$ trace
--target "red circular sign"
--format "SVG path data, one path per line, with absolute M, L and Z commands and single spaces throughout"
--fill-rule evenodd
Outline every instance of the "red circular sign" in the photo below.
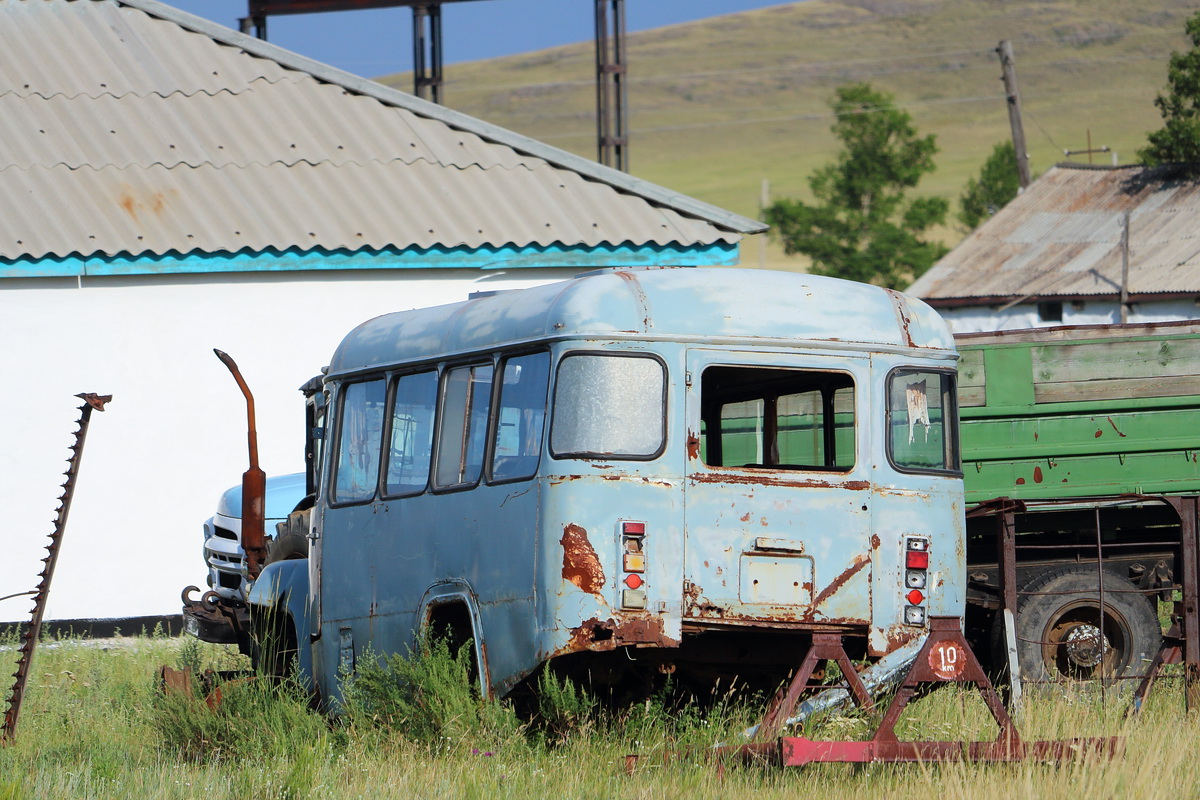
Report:
M 949 640 L 935 642 L 929 652 L 928 663 L 935 676 L 942 680 L 956 680 L 961 676 L 965 667 L 967 658 L 965 651 L 959 643 Z

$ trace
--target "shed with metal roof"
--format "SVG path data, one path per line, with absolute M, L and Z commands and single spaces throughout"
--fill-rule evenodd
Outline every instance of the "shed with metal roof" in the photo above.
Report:
M 1200 318 L 1200 180 L 1188 177 L 1177 165 L 1098 167 L 1060 163 L 973 232 L 907 290 L 938 309 L 956 332 L 1011 329 L 1068 324 L 1100 324 L 1118 322 L 1157 322 Z
M 37 574 L 40 523 L 55 506 L 63 446 L 78 391 L 112 392 L 116 399 L 93 429 L 72 520 L 49 610 L 52 617 L 122 616 L 175 609 L 179 587 L 202 578 L 197 536 L 219 495 L 246 468 L 243 399 L 210 351 L 215 345 L 234 354 L 257 395 L 263 467 L 270 473 L 293 472 L 302 465 L 300 384 L 326 362 L 344 333 L 365 318 L 395 310 L 461 300 L 471 289 L 520 288 L 611 265 L 735 265 L 741 238 L 766 226 L 416 97 L 341 71 L 150 0 L 0 0 L 0 337 L 0 369 L 20 383 L 6 391 L 5 416 L 19 421 L 0 456 L 0 502 L 11 512 L 6 528 L 30 532 L 0 562 L 0 584 L 21 586 Z

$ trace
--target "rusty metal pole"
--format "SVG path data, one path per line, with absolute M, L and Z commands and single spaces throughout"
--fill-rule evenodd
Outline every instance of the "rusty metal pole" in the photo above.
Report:
M 597 161 L 606 166 L 611 166 L 611 155 L 608 144 L 611 138 L 610 119 L 611 98 L 607 70 L 610 49 L 608 39 L 607 0 L 594 0 L 595 26 L 596 86 L 597 120 Z
M 222 351 L 214 349 L 214 353 L 230 371 L 246 399 L 249 460 L 249 468 L 243 473 L 242 492 L 241 543 L 247 559 L 247 570 L 251 580 L 258 576 L 265 562 L 264 506 L 265 502 L 265 473 L 259 468 L 254 400 L 253 396 L 233 359 Z
M 1188 711 L 1200 710 L 1200 596 L 1200 562 L 1200 544 L 1198 535 L 1200 511 L 1200 500 L 1195 496 L 1186 496 L 1180 504 L 1182 551 L 1182 582 L 1183 586 L 1182 623 L 1184 636 L 1185 700 Z
M 598 162 L 623 171 L 629 172 L 627 86 L 624 0 L 595 0 L 595 28 Z M 610 4 L 612 13 L 610 18 L 609 13 Z
M 1100 648 L 1100 683 L 1102 708 L 1106 708 L 1106 690 L 1107 680 L 1103 670 L 1108 648 L 1105 632 L 1105 596 L 1102 542 L 1102 535 L 1100 510 L 1097 506 L 1093 510 L 1094 516 L 1096 551 L 1096 561 L 1098 588 L 1097 628 Z
M 1018 603 L 1016 561 L 1015 550 L 1016 546 L 1015 531 L 1015 513 L 1010 510 L 1005 510 L 998 518 L 999 537 L 998 542 L 1000 549 L 998 556 L 998 562 L 1000 566 L 1000 583 L 1002 603 L 1002 609 L 1007 608 L 1016 617 Z
M 413 68 L 414 93 L 418 98 L 429 99 L 429 85 L 426 58 L 427 49 L 425 20 L 429 9 L 423 5 L 413 5 L 412 10 Z

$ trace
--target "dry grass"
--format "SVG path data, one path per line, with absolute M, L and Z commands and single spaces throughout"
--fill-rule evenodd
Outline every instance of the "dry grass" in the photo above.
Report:
M 1200 715 L 1184 715 L 1179 685 L 1162 685 L 1139 720 L 1122 722 L 1120 703 L 1110 695 L 1103 704 L 1095 693 L 1061 693 L 1029 703 L 1021 727 L 1027 738 L 1123 734 L 1127 754 L 1112 761 L 1085 759 L 1059 764 L 998 764 L 820 765 L 786 770 L 769 767 L 730 767 L 721 778 L 704 758 L 663 763 L 662 754 L 685 743 L 704 744 L 730 739 L 756 711 L 734 705 L 712 715 L 651 704 L 619 719 L 597 717 L 556 745 L 530 733 L 498 726 L 485 733 L 465 731 L 432 743 L 418 743 L 393 729 L 362 723 L 327 723 L 287 693 L 257 698 L 245 704 L 232 701 L 223 724 L 236 728 L 236 747 L 195 751 L 182 750 L 173 728 L 163 724 L 163 707 L 152 678 L 158 664 L 179 661 L 179 640 L 146 637 L 108 642 L 68 643 L 39 650 L 16 744 L 0 752 L 0 797 L 273 798 L 300 797 L 608 798 L 723 797 L 792 798 L 796 796 L 917 798 L 1046 797 L 1067 793 L 1100 798 L 1162 793 L 1186 797 L 1200 793 Z M 989 738 L 992 730 L 982 703 L 972 694 L 946 689 L 917 701 L 905 717 L 905 738 Z M 868 724 L 852 716 L 831 718 L 807 733 L 824 738 L 862 738 Z M 204 646 L 204 662 L 235 667 L 240 661 L 219 648 Z M 640 752 L 641 766 L 632 778 L 622 774 L 625 754 Z

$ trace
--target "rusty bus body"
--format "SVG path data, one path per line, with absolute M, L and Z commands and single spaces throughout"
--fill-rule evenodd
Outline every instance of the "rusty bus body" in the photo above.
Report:
M 616 269 L 537 288 L 474 297 L 463 303 L 384 315 L 358 326 L 339 346 L 324 378 L 325 456 L 313 487 L 308 558 L 269 562 L 248 596 L 253 609 L 282 611 L 304 670 L 325 698 L 338 696 L 338 674 L 371 653 L 405 652 L 423 626 L 434 625 L 473 643 L 481 690 L 506 695 L 547 661 L 607 684 L 663 671 L 691 680 L 780 678 L 799 661 L 814 632 L 842 633 L 863 657 L 880 657 L 924 637 L 930 616 L 961 617 L 964 609 L 963 487 L 958 455 L 954 340 L 942 320 L 922 302 L 886 289 L 807 275 L 731 269 Z

